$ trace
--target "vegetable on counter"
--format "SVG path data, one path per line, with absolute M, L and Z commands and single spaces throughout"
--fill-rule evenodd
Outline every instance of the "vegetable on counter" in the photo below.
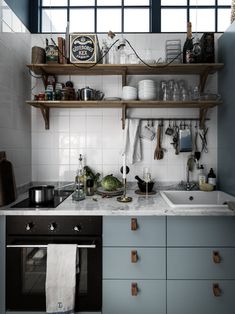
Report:
M 105 190 L 110 191 L 114 191 L 123 186 L 121 182 L 120 182 L 118 178 L 114 177 L 113 174 L 111 174 L 106 176 L 102 179 L 101 184 L 101 185 Z

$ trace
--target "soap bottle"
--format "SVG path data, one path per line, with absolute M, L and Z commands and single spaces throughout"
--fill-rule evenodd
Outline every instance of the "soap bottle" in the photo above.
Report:
M 213 185 L 214 186 L 214 190 L 216 186 L 216 176 L 213 170 L 213 168 L 211 168 L 208 174 L 208 183 Z
M 206 183 L 206 176 L 204 172 L 204 168 L 202 164 L 199 169 L 199 175 L 198 179 L 199 183 L 199 186 L 202 184 Z

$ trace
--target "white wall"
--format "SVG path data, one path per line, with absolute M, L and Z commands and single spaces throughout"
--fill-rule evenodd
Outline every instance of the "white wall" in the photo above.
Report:
M 104 175 L 112 173 L 119 176 L 122 160 L 121 156 L 123 141 L 123 132 L 121 128 L 121 109 L 54 109 L 50 111 L 50 130 L 45 130 L 43 119 L 39 110 L 33 108 L 32 113 L 32 181 L 61 181 L 74 180 L 80 152 L 85 155 L 87 164 Z M 157 181 L 179 181 L 185 178 L 185 170 L 188 153 L 181 153 L 177 157 L 171 144 L 171 137 L 163 136 L 163 147 L 167 149 L 164 159 L 159 161 L 152 158 L 157 141 L 151 142 L 143 141 L 143 161 L 132 166 L 128 179 L 133 181 L 136 174 L 142 176 L 143 167 L 150 167 L 153 178 Z M 57 79 L 62 82 L 69 80 L 73 81 L 76 89 L 87 86 L 104 91 L 106 97 L 113 96 L 121 97 L 121 77 L 117 76 L 62 76 Z M 155 60 L 165 56 L 165 39 L 180 38 L 183 44 L 185 38 L 184 34 L 165 35 L 161 34 L 140 34 L 126 36 L 143 58 L 146 52 L 145 48 L 150 49 Z M 217 122 L 216 108 L 210 110 L 208 117 L 211 119 L 207 124 L 209 128 L 208 139 L 209 153 L 203 155 L 200 162 L 205 165 L 207 170 L 211 167 L 217 169 Z M 198 117 L 199 109 L 134 109 L 128 110 L 128 115 L 134 117 Z M 163 76 L 147 76 L 159 83 L 163 79 L 173 78 L 177 80 L 184 78 L 190 86 L 198 83 L 198 76 L 177 77 Z M 211 92 L 217 92 L 217 75 L 210 76 L 205 89 Z M 32 45 L 45 46 L 45 37 L 50 38 L 50 34 L 46 35 L 32 35 Z M 137 86 L 137 82 L 147 77 L 141 76 L 128 77 L 128 85 Z M 40 81 L 33 78 L 34 94 L 44 89 Z M 167 121 L 165 127 L 169 126 Z
M 5 1 L 0 0 L 0 151 L 6 151 L 8 160 L 13 163 L 17 187 L 31 182 L 31 131 L 30 108 L 25 104 L 25 100 L 30 98 L 31 80 L 30 76 L 25 65 L 29 62 L 30 58 L 31 44 L 31 36 L 20 21 L 6 4 Z

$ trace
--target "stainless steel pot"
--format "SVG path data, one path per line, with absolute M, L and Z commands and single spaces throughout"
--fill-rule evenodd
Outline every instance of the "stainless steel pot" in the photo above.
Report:
M 102 100 L 104 96 L 104 93 L 98 90 L 93 89 L 88 87 L 86 87 L 79 90 L 78 91 L 78 99 L 83 101 L 96 100 Z
M 36 204 L 40 204 L 49 202 L 53 201 L 54 197 L 54 186 L 50 185 L 44 185 L 40 186 L 36 186 L 29 189 L 29 196 L 30 202 Z

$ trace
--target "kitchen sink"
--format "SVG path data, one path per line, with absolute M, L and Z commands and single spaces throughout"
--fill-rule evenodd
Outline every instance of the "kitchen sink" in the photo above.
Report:
M 235 197 L 221 191 L 203 192 L 205 191 L 161 191 L 160 193 L 163 198 L 169 206 L 176 208 L 182 207 L 183 208 L 228 208 L 227 202 L 235 202 Z

